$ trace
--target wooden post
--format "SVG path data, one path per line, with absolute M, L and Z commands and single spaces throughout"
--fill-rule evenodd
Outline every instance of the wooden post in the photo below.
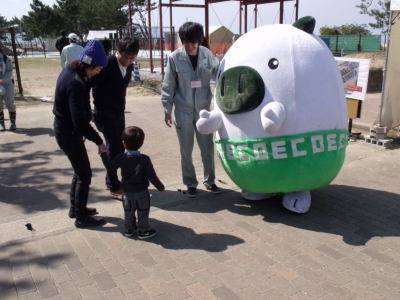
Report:
M 14 28 L 10 27 L 9 29 L 11 34 L 12 45 L 14 58 L 15 68 L 17 76 L 17 77 L 19 92 L 22 96 L 23 95 L 23 91 L 21 79 L 19 67 L 18 56 L 16 50 L 15 37 Z

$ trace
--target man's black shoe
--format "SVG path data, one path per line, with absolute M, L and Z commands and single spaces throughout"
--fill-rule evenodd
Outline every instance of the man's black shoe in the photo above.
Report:
M 86 227 L 103 225 L 105 223 L 105 219 L 103 217 L 89 216 L 83 221 L 79 220 L 75 220 L 75 226 L 78 228 L 82 228 Z
M 215 185 L 217 184 L 207 185 L 209 184 L 204 184 L 207 190 L 209 190 L 211 193 L 216 194 L 222 193 L 221 192 L 220 188 L 219 188 Z
M 87 207 L 86 210 L 86 214 L 89 215 L 95 215 L 97 212 L 96 208 L 91 208 Z M 72 208 L 70 208 L 68 215 L 71 218 L 76 218 L 76 213 L 74 209 Z
M 191 198 L 197 197 L 196 196 L 196 191 L 197 189 L 193 187 L 188 187 L 186 193 L 187 196 Z

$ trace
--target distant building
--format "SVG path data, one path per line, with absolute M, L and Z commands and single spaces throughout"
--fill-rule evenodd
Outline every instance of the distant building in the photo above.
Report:
M 116 34 L 116 30 L 89 30 L 89 32 L 86 38 L 88 42 L 89 41 L 95 39 L 99 40 L 110 39 L 115 39 L 117 38 Z

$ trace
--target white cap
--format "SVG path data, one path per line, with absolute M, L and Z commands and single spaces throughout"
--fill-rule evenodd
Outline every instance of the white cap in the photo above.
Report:
M 69 40 L 70 38 L 71 40 L 76 42 L 78 40 L 78 36 L 74 33 L 70 33 L 68 36 Z
M 5 87 L 4 89 L 3 85 L 0 85 L 0 95 L 4 95 L 6 92 Z

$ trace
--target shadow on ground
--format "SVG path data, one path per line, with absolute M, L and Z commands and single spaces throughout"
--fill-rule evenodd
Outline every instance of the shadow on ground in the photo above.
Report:
M 18 127 L 17 130 L 13 131 L 13 133 L 18 134 L 20 134 L 32 137 L 35 136 L 45 135 L 47 136 L 54 137 L 54 130 L 50 128 L 39 127 L 35 128 L 24 128 Z
M 149 223 L 150 227 L 157 230 L 157 235 L 151 238 L 142 241 L 153 243 L 162 246 L 163 248 L 175 250 L 188 249 L 193 249 L 202 250 L 210 252 L 222 252 L 228 248 L 228 246 L 232 246 L 244 243 L 243 239 L 228 234 L 212 233 L 196 233 L 193 229 L 183 226 L 150 218 Z M 116 226 L 111 226 L 87 228 L 89 230 L 93 230 L 101 232 L 121 232 L 122 235 L 125 230 L 124 225 L 124 220 L 120 218 L 106 217 L 107 223 L 115 225 Z M 139 240 L 136 233 L 130 239 Z
M 0 196 L 1 194 L 0 202 L 8 205 L 19 206 L 23 210 L 24 214 L 28 214 L 36 212 L 43 212 L 48 211 L 65 206 L 55 195 L 50 192 L 45 191 L 41 191 L 35 188 L 27 186 L 25 187 L 7 187 L 0 185 Z M 11 212 L 8 210 L 3 210 L 0 214 L 4 222 L 4 218 L 9 217 Z M 16 210 L 17 213 L 21 210 Z
M 353 245 L 364 245 L 371 239 L 375 237 L 400 236 L 400 209 L 398 205 L 400 198 L 398 194 L 377 190 L 341 185 L 331 185 L 324 188 L 312 191 L 312 204 L 309 212 L 305 214 L 296 214 L 285 209 L 281 203 L 283 194 L 279 194 L 272 198 L 258 202 L 244 200 L 239 192 L 224 190 L 221 195 L 208 195 L 165 207 L 163 209 L 171 211 L 178 211 L 211 214 L 226 210 L 244 216 L 262 216 L 264 221 L 272 225 L 279 223 L 288 226 L 311 231 L 329 233 L 342 236 L 345 243 Z

